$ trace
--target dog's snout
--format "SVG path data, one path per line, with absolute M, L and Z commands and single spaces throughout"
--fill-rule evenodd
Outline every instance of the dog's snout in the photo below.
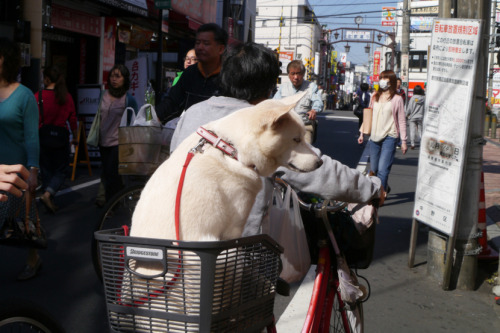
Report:
M 316 168 L 319 168 L 323 163 L 322 159 L 318 158 L 318 159 L 316 163 Z

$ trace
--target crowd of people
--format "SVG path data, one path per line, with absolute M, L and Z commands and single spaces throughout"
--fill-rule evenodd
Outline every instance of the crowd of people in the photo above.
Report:
M 228 48 L 228 35 L 218 24 L 209 23 L 200 26 L 196 34 L 194 48 L 185 53 L 183 67 L 167 94 L 156 107 L 158 122 L 175 129 L 170 148 L 175 149 L 183 139 L 196 130 L 198 126 L 269 98 L 279 99 L 299 93 L 305 94 L 295 108 L 305 124 L 307 142 L 314 144 L 318 122 L 317 115 L 327 109 L 337 109 L 339 93 L 305 79 L 306 70 L 302 61 L 293 59 L 287 66 L 288 81 L 282 83 L 277 90 L 276 84 L 280 71 L 276 54 L 266 47 L 253 43 L 238 44 Z M 41 189 L 40 200 L 50 213 L 59 211 L 54 197 L 64 183 L 69 166 L 70 144 L 77 144 L 77 122 L 74 102 L 65 85 L 63 72 L 55 66 L 44 68 L 44 88 L 34 94 L 17 80 L 19 69 L 19 50 L 15 43 L 4 38 L 0 42 L 0 139 L 3 143 L 0 147 L 0 227 L 15 207 L 20 206 L 24 190 L 34 194 L 38 186 L 39 167 L 41 172 Z M 282 169 L 282 177 L 297 189 L 331 199 L 365 203 L 377 199 L 383 200 L 389 191 L 388 178 L 398 145 L 404 155 L 407 150 L 406 120 L 410 123 L 410 148 L 416 149 L 417 136 L 421 137 L 425 94 L 422 87 L 416 86 L 413 97 L 407 103 L 400 81 L 392 71 L 384 71 L 380 74 L 379 89 L 372 92 L 367 84 L 363 83 L 353 97 L 361 109 L 372 109 L 371 133 L 369 137 L 360 132 L 358 143 L 369 142 L 371 173 L 368 177 L 317 151 L 323 161 L 323 167 L 306 175 Z M 130 86 L 130 72 L 126 66 L 117 63 L 110 71 L 107 82 L 107 89 L 101 92 L 96 121 L 98 125 L 98 145 L 101 158 L 101 192 L 95 203 L 101 206 L 111 199 L 124 185 L 118 170 L 118 128 L 125 110 L 138 111 L 138 103 L 128 91 Z M 272 193 L 272 185 L 269 179 L 262 179 L 264 186 L 257 199 L 246 226 L 244 236 L 258 233 Z M 41 266 L 41 259 L 36 249 L 29 249 L 26 265 L 18 277 L 22 281 L 36 276 Z M 364 121 L 361 115 L 358 126 Z

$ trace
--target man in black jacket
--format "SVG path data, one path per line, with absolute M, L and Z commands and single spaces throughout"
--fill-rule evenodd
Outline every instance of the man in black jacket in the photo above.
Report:
M 212 96 L 218 95 L 219 84 L 218 83 L 221 64 L 221 58 L 227 45 L 228 35 L 221 27 L 214 23 L 201 25 L 197 31 L 195 45 L 195 50 L 198 63 L 185 69 L 182 75 L 176 85 L 170 89 L 168 96 L 156 107 L 156 112 L 159 119 L 163 124 L 181 115 L 181 113 L 192 105 L 205 100 Z

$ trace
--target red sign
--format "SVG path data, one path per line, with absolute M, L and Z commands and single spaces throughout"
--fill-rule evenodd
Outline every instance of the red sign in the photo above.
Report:
M 375 51 L 374 54 L 374 60 L 373 73 L 372 78 L 374 82 L 378 82 L 379 81 L 380 69 L 380 51 Z
M 109 72 L 114 65 L 115 61 L 115 55 L 116 33 L 116 18 L 106 17 L 105 20 L 105 29 L 103 41 L 104 41 L 103 46 L 103 83 L 107 82 L 107 77 L 108 79 Z
M 100 37 L 101 33 L 101 21 L 99 17 L 75 10 L 68 8 L 56 5 L 52 5 L 51 22 L 53 27 L 61 29 L 94 36 Z
M 199 22 L 204 23 L 216 22 L 217 6 L 217 1 L 209 0 L 172 0 L 172 9 L 189 17 L 189 18 Z

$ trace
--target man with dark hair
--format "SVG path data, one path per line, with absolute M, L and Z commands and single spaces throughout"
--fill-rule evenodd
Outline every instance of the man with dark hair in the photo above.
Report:
M 407 100 L 406 99 L 406 95 L 405 90 L 401 88 L 402 83 L 402 79 L 398 77 L 397 80 L 396 94 L 400 95 L 403 99 L 403 103 L 406 105 Z
M 247 43 L 235 46 L 228 51 L 223 63 L 220 76 L 220 88 L 221 96 L 214 97 L 193 106 L 187 110 L 181 118 L 175 131 L 171 144 L 172 151 L 186 138 L 193 133 L 200 126 L 228 115 L 239 110 L 259 103 L 269 97 L 276 84 L 280 66 L 276 56 L 272 50 L 254 43 Z M 316 170 L 308 173 L 299 173 L 283 168 L 278 169 L 284 173 L 281 177 L 295 188 L 311 193 L 315 193 L 329 199 L 336 199 L 351 202 L 368 202 L 377 198 L 385 198 L 385 193 L 380 185 L 380 180 L 375 177 L 368 177 L 356 170 L 352 169 L 325 155 L 321 155 L 320 151 L 314 148 L 323 161 L 323 165 Z M 261 222 L 267 211 L 273 188 L 273 184 L 269 178 L 262 178 L 263 186 L 257 197 L 246 224 L 243 235 L 247 236 L 260 233 Z
M 273 99 L 279 99 L 286 97 L 305 91 L 307 91 L 306 96 L 299 102 L 295 108 L 295 111 L 303 118 L 306 128 L 306 136 L 305 140 L 310 143 L 315 142 L 315 134 L 317 125 L 316 116 L 317 113 L 323 111 L 323 102 L 320 94 L 318 94 L 318 88 L 315 83 L 304 80 L 305 70 L 304 64 L 299 60 L 292 60 L 287 67 L 287 71 L 290 82 L 283 82 Z
M 221 57 L 224 52 L 227 45 L 228 35 L 221 27 L 214 23 L 210 23 L 200 26 L 196 33 L 195 48 L 196 56 L 198 63 L 185 69 L 177 84 L 170 89 L 169 93 L 166 97 L 156 108 L 156 112 L 159 119 L 163 124 L 170 120 L 180 116 L 181 113 L 192 105 L 207 99 L 218 94 L 219 87 L 218 82 L 219 74 L 221 66 Z

